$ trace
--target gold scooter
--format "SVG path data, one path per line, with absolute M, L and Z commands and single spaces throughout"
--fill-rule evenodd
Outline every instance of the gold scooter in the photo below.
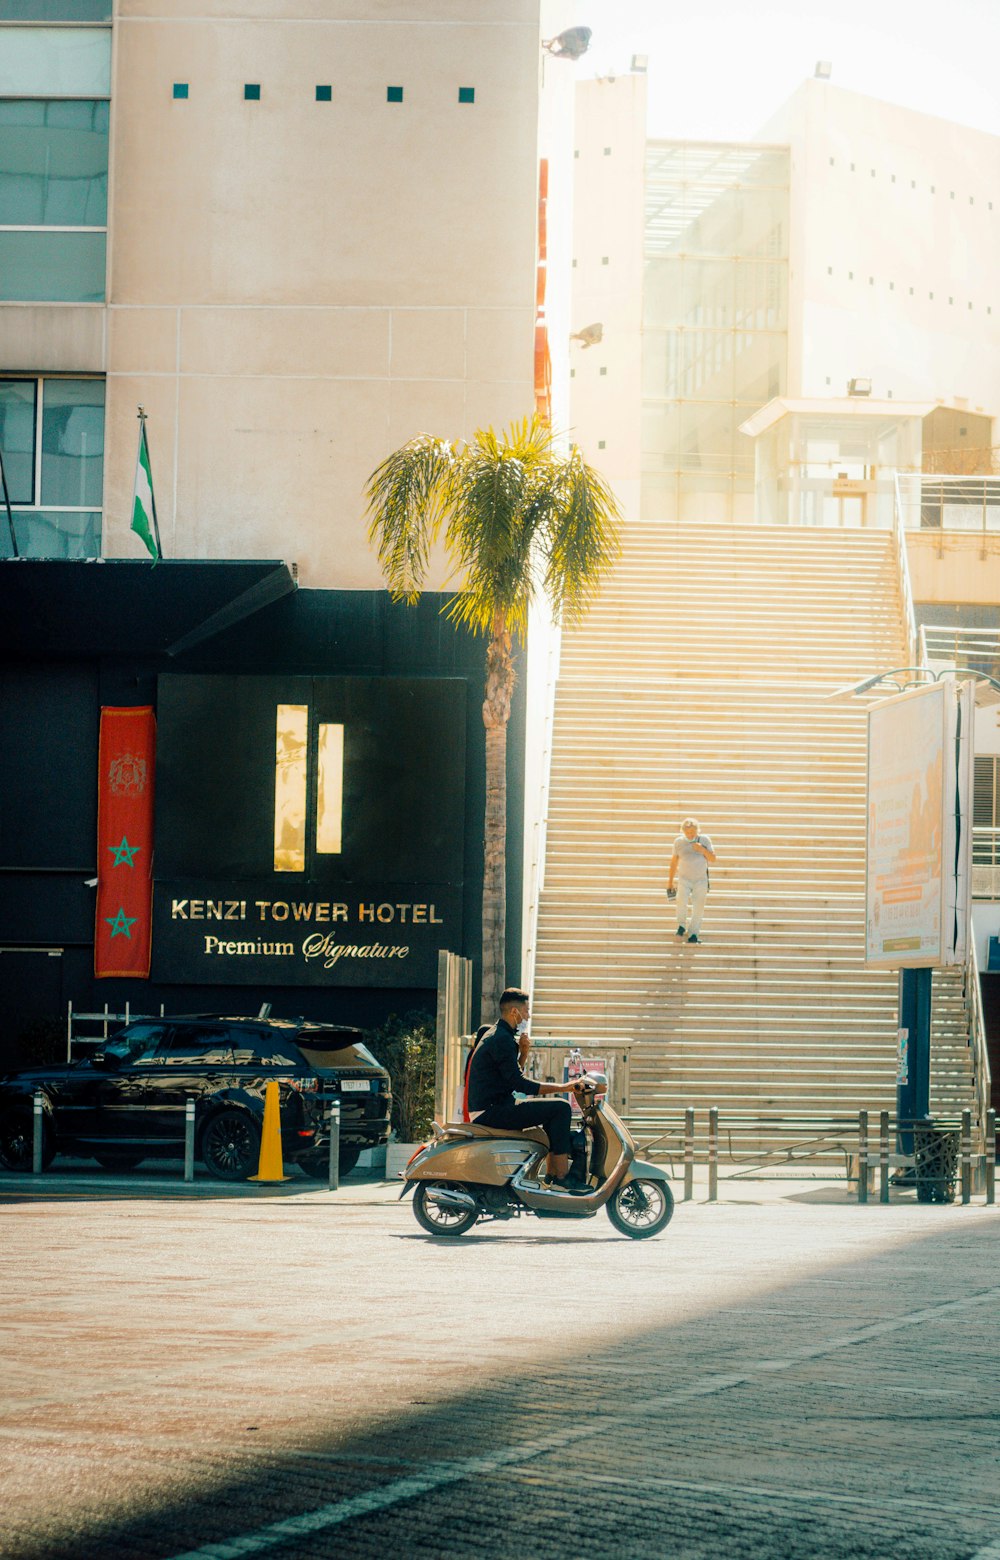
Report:
M 573 1193 L 549 1184 L 541 1178 L 550 1146 L 543 1128 L 530 1127 L 521 1132 L 480 1126 L 475 1122 L 434 1125 L 434 1139 L 421 1147 L 406 1166 L 401 1198 L 414 1191 L 413 1209 L 418 1222 L 431 1236 L 460 1237 L 482 1219 L 506 1220 L 528 1212 L 541 1217 L 592 1218 L 603 1206 L 616 1230 L 634 1239 L 650 1238 L 666 1227 L 672 1215 L 674 1203 L 667 1174 L 661 1167 L 635 1159 L 635 1143 L 622 1121 L 606 1101 L 607 1079 L 601 1075 L 581 1075 L 574 1089 L 582 1114 L 587 1143 L 586 1178 L 590 1191 Z

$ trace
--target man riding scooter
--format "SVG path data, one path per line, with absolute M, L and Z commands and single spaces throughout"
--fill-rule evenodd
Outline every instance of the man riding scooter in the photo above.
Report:
M 468 1076 L 468 1119 L 484 1127 L 520 1131 L 532 1126 L 542 1127 L 549 1140 L 548 1170 L 550 1185 L 571 1193 L 588 1193 L 589 1185 L 570 1174 L 572 1109 L 567 1101 L 543 1099 L 515 1102 L 514 1093 L 539 1097 L 572 1092 L 580 1080 L 541 1083 L 526 1076 L 521 1070 L 530 1013 L 530 996 L 522 990 L 509 988 L 500 995 L 500 1018 L 481 1038 L 470 1060 Z

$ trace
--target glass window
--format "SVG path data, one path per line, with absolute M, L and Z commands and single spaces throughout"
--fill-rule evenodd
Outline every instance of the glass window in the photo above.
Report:
M 107 219 L 107 191 L 109 103 L 96 100 L 0 100 L 0 225 L 25 226 L 104 226 Z
M 151 1062 L 157 1047 L 164 1035 L 164 1026 L 160 1024 L 137 1024 L 119 1032 L 107 1045 L 104 1053 L 107 1058 L 116 1060 L 121 1067 Z
M 642 513 L 649 517 L 664 503 L 671 514 L 730 519 L 738 477 L 745 487 L 752 474 L 752 446 L 735 431 L 740 421 L 783 390 L 787 354 L 787 220 L 790 172 L 787 149 L 746 145 L 649 142 L 646 169 L 643 373 Z
M 50 506 L 67 505 L 83 508 L 99 507 L 102 499 L 105 388 L 102 380 L 67 380 L 49 379 L 45 383 L 42 423 L 42 457 L 41 490 L 42 502 Z
M 4 0 L 3 19 L 9 21 L 50 22 L 62 21 L 71 22 L 110 22 L 112 18 L 112 0 Z
M 3 30 L 3 46 L 0 50 L 0 97 L 81 98 L 110 97 L 111 30 L 107 28 L 81 27 L 17 27 Z M 4 19 L 10 19 L 5 9 Z
M 105 294 L 106 233 L 102 232 L 82 233 L 58 231 L 29 232 L 0 229 L 0 298 L 13 301 L 102 302 Z
M 18 552 L 25 557 L 100 557 L 103 478 L 105 380 L 98 378 L 42 378 L 32 380 L 0 378 L 0 441 L 10 493 Z M 11 556 L 12 549 L 6 517 L 0 514 L 0 556 Z
M 170 1031 L 160 1045 L 158 1054 L 168 1066 L 187 1065 L 233 1065 L 233 1049 L 228 1029 L 220 1025 L 186 1025 Z
M 12 515 L 20 556 L 40 558 L 95 558 L 101 556 L 102 517 L 101 512 L 85 513 L 78 511 L 50 511 L 13 508 Z M 0 512 L 0 557 L 12 556 L 7 518 Z
M 34 497 L 34 457 L 37 381 L 0 380 L 0 444 L 9 497 L 11 504 L 32 504 Z

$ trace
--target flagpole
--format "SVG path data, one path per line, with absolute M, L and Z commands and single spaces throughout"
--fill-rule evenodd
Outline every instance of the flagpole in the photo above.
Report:
M 157 548 L 157 558 L 154 562 L 163 558 L 163 554 L 157 518 L 155 496 L 155 489 L 152 479 L 151 461 L 149 453 L 148 441 L 145 437 L 145 425 L 147 417 L 143 407 L 139 405 L 137 414 L 141 425 L 141 436 L 144 440 L 146 449 L 146 455 L 150 476 L 150 494 L 155 543 Z
M 2 485 L 3 495 L 7 516 L 13 553 L 14 558 L 19 557 L 16 535 L 9 496 L 3 459 L 2 448 L 0 446 L 0 481 Z

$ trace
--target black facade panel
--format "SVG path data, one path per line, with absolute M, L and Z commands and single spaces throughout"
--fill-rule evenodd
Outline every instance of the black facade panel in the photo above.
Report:
M 13 621 L 6 642 L 8 666 L 0 683 L 0 919 L 6 943 L 64 946 L 60 1007 L 101 1008 L 139 1012 L 209 1010 L 251 1013 L 268 1000 L 277 1014 L 372 1024 L 417 1005 L 433 1011 L 433 980 L 405 987 L 248 984 L 207 986 L 180 979 L 137 981 L 92 979 L 93 893 L 83 882 L 95 872 L 97 749 L 101 705 L 157 704 L 159 682 L 172 673 L 265 677 L 287 688 L 289 679 L 309 682 L 314 697 L 322 679 L 459 679 L 464 730 L 464 797 L 441 795 L 440 817 L 462 814 L 450 844 L 433 835 L 405 844 L 405 790 L 395 792 L 380 862 L 411 848 L 410 866 L 423 868 L 427 854 L 461 856 L 462 923 L 447 945 L 474 958 L 478 985 L 486 747 L 481 717 L 486 641 L 454 627 L 440 611 L 447 598 L 426 594 L 414 608 L 392 602 L 386 591 L 297 591 L 173 658 L 160 649 L 253 581 L 265 566 L 211 564 L 202 601 L 187 579 L 199 565 L 110 571 L 85 564 L 39 564 L 32 590 L 47 609 L 44 635 L 23 631 L 28 619 Z M 507 939 L 509 980 L 519 977 L 525 707 L 522 688 L 517 688 L 508 732 Z M 228 809 L 214 820 L 243 867 L 250 867 L 265 847 L 247 838 L 246 821 L 228 817 L 250 803 L 237 782 L 228 785 Z M 353 790 L 344 815 L 362 819 L 369 838 L 378 814 L 378 787 L 361 785 Z M 217 829 L 192 822 L 184 858 L 188 866 L 220 841 Z M 258 762 L 250 731 L 230 721 L 230 761 Z M 98 631 L 107 614 L 108 579 L 123 602 L 113 635 Z M 436 773 L 434 740 L 419 748 L 423 716 L 411 722 L 411 735 L 431 773 Z M 381 779 L 390 787 L 401 783 L 387 763 Z M 126 601 L 141 572 L 141 600 Z M 24 602 L 20 574 L 10 602 Z M 9 1034 L 19 1019 L 8 1005 Z M 168 859 L 156 859 L 157 876 L 164 874 Z M 215 756 L 217 778 L 223 774 L 222 758 Z M 274 729 L 266 735 L 273 759 Z M 156 619 L 162 593 L 164 620 Z
M 0 862 L 4 867 L 93 869 L 95 856 L 98 728 L 95 713 L 97 678 L 93 667 L 65 665 L 53 669 L 24 665 L 7 668 L 0 676 Z

